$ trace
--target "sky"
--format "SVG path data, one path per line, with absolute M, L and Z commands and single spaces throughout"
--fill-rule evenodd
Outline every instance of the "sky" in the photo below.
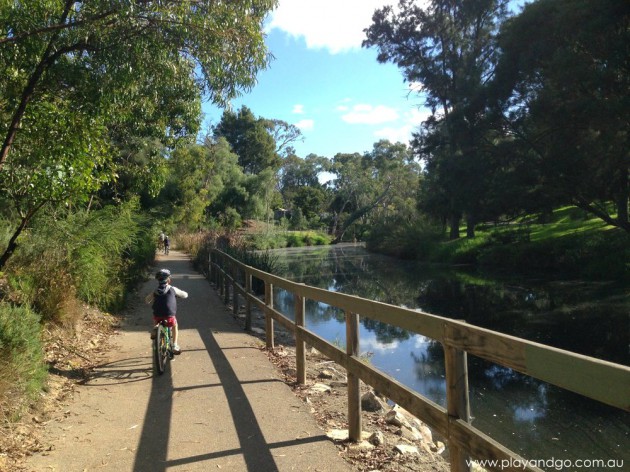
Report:
M 294 144 L 297 156 L 304 157 L 311 153 L 330 158 L 339 153 L 365 152 L 372 150 L 374 143 L 382 139 L 407 143 L 413 131 L 430 113 L 422 108 L 423 99 L 405 83 L 399 70 L 394 64 L 379 64 L 376 59 L 377 49 L 360 48 L 365 36 L 364 29 L 370 26 L 374 10 L 398 0 L 280 0 L 279 5 L 266 22 L 266 45 L 275 58 L 267 69 L 257 75 L 258 83 L 252 90 L 233 101 L 231 105 L 235 111 L 245 104 L 257 117 L 283 120 L 300 128 L 304 139 Z M 206 102 L 203 107 L 205 128 L 220 121 L 223 110 Z
M 424 100 L 420 93 L 418 84 L 405 84 L 401 71 L 393 63 L 378 64 L 376 48 L 362 48 L 361 44 L 365 37 L 363 30 L 371 26 L 373 11 L 384 6 L 397 4 L 399 0 L 279 0 L 279 6 L 270 14 L 265 26 L 267 47 L 275 58 L 267 69 L 257 74 L 258 83 L 252 90 L 232 102 L 232 109 L 237 110 L 245 104 L 257 117 L 282 120 L 301 128 L 304 141 L 294 143 L 297 156 L 304 157 L 311 153 L 330 158 L 339 153 L 367 152 L 373 149 L 373 144 L 382 139 L 398 142 L 408 143 L 412 133 L 431 113 L 423 106 Z M 205 102 L 203 108 L 205 129 L 220 121 L 223 110 Z M 512 0 L 511 6 L 516 11 L 525 0 Z

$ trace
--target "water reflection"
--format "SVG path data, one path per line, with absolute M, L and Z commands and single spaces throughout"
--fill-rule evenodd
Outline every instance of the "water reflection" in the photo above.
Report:
M 581 281 L 557 281 L 486 277 L 470 271 L 437 269 L 370 254 L 357 246 L 313 249 L 285 250 L 278 253 L 281 268 L 278 275 L 314 286 L 467 321 L 472 324 L 576 352 L 627 365 L 629 361 L 630 298 L 626 287 L 613 283 L 589 283 Z M 469 355 L 469 379 L 473 424 L 527 458 L 560 457 L 567 459 L 593 458 L 630 460 L 630 415 Z M 446 404 L 443 349 L 440 344 L 423 336 L 361 316 L 360 334 L 361 352 L 369 356 L 373 365 L 439 404 Z M 328 341 L 345 346 L 344 312 L 325 304 L 306 300 L 306 326 Z M 294 300 L 291 294 L 278 289 L 274 302 L 278 310 L 293 320 Z

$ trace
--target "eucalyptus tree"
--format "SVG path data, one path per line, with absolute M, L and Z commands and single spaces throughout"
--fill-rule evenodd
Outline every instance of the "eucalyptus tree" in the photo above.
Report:
M 327 158 L 313 154 L 309 154 L 304 159 L 292 154 L 283 159 L 280 180 L 280 190 L 285 205 L 294 212 L 299 208 L 302 215 L 306 217 L 310 222 L 317 222 L 326 210 L 331 199 L 329 190 L 324 184 L 320 183 L 320 175 L 330 169 L 331 162 Z
M 367 38 L 363 43 L 363 47 L 377 47 L 379 62 L 394 62 L 402 71 L 406 81 L 420 84 L 425 103 L 433 112 L 433 120 L 415 140 L 415 145 L 421 147 L 432 134 L 438 133 L 443 144 L 439 153 L 425 154 L 424 160 L 449 161 L 444 165 L 431 166 L 438 174 L 432 180 L 441 187 L 444 200 L 444 216 L 450 220 L 451 238 L 459 237 L 460 220 L 464 212 L 468 219 L 468 235 L 472 236 L 483 195 L 477 183 L 484 178 L 483 172 L 474 165 L 481 160 L 479 149 L 484 140 L 485 87 L 493 75 L 497 59 L 496 38 L 499 26 L 507 15 L 508 0 L 461 1 L 457 0 L 431 0 L 427 2 L 400 0 L 397 11 L 389 5 L 374 12 L 372 25 L 366 30 Z
M 496 87 L 503 119 L 501 126 L 505 128 L 519 152 L 526 156 L 539 175 L 539 194 L 566 204 L 571 203 L 595 215 L 608 223 L 630 232 L 628 217 L 630 165 L 630 123 L 628 119 L 630 107 L 630 73 L 628 59 L 630 55 L 630 4 L 623 0 L 540 0 L 524 7 L 521 14 L 507 22 L 502 30 L 500 46 L 503 52 L 496 80 Z M 614 201 L 614 210 L 609 203 Z
M 374 144 L 372 151 L 361 154 L 338 154 L 334 157 L 331 172 L 335 177 L 333 184 L 333 193 L 335 197 L 330 206 L 333 216 L 332 232 L 340 241 L 348 229 L 358 221 L 363 222 L 365 227 L 368 220 L 372 225 L 376 219 L 383 226 L 395 218 L 409 216 L 415 207 L 415 198 L 420 175 L 420 165 L 413 159 L 413 155 L 406 145 L 401 143 L 393 144 L 386 140 L 382 140 Z
M 239 158 L 239 163 L 247 174 L 256 174 L 268 168 L 276 170 L 280 167 L 281 163 L 280 157 L 276 150 L 276 142 L 269 129 L 269 120 L 257 117 L 253 113 L 248 107 L 243 106 L 236 112 L 228 109 L 224 111 L 219 123 L 213 127 L 214 138 L 223 137 L 228 141 Z
M 269 55 L 263 41 L 262 22 L 268 11 L 276 5 L 275 0 L 237 0 L 229 2 L 174 0 L 151 2 L 140 0 L 66 0 L 62 2 L 49 0 L 34 0 L 27 2 L 3 2 L 0 8 L 0 116 L 0 188 L 11 197 L 19 216 L 19 223 L 0 262 L 1 268 L 15 248 L 17 238 L 35 213 L 48 203 L 83 198 L 116 176 L 112 139 L 133 136 L 157 138 L 167 144 L 198 129 L 201 95 L 220 105 L 254 84 L 256 73 L 269 63 Z
M 207 139 L 203 144 L 195 144 L 180 147 L 173 152 L 168 164 L 168 182 L 160 199 L 169 206 L 173 221 L 180 227 L 190 230 L 195 230 L 206 226 L 214 215 L 209 213 L 209 208 L 215 204 L 226 187 L 240 185 L 245 177 L 239 165 L 237 156 L 232 152 L 228 143 L 223 138 L 215 141 Z

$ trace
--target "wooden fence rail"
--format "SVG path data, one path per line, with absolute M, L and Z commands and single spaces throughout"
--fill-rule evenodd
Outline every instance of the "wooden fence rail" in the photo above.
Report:
M 535 471 L 541 470 L 471 425 L 468 398 L 467 353 L 626 411 L 630 411 L 630 367 L 585 356 L 467 324 L 463 322 L 293 282 L 246 265 L 219 250 L 211 250 L 208 274 L 228 303 L 231 288 L 234 311 L 238 308 L 238 296 L 244 298 L 246 310 L 246 327 L 251 327 L 251 306 L 257 306 L 266 316 L 266 347 L 274 348 L 274 320 L 293 333 L 296 340 L 297 382 L 304 383 L 306 379 L 305 344 L 310 345 L 348 371 L 348 418 L 350 439 L 357 442 L 361 437 L 361 405 L 359 395 L 359 380 L 363 381 L 430 426 L 448 441 L 451 458 L 451 470 L 457 472 L 469 470 L 469 459 L 496 460 L 498 464 L 514 464 L 492 470 Z M 359 359 L 359 316 L 405 329 L 440 342 L 444 349 L 447 405 L 446 409 L 403 385 L 388 375 Z M 305 302 L 308 298 L 344 310 L 346 321 L 346 351 L 342 350 L 313 333 L 305 325 Z M 273 307 L 273 291 L 277 286 L 295 296 L 295 321 L 290 320 Z M 252 293 L 253 277 L 265 283 L 264 302 Z

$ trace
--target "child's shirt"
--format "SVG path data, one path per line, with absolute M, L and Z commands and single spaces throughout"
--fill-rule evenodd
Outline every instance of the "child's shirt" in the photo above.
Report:
M 176 298 L 188 298 L 188 293 L 168 284 L 158 285 L 156 290 L 152 292 L 145 298 L 145 302 L 152 305 L 153 315 L 163 317 L 176 316 L 177 308 Z

